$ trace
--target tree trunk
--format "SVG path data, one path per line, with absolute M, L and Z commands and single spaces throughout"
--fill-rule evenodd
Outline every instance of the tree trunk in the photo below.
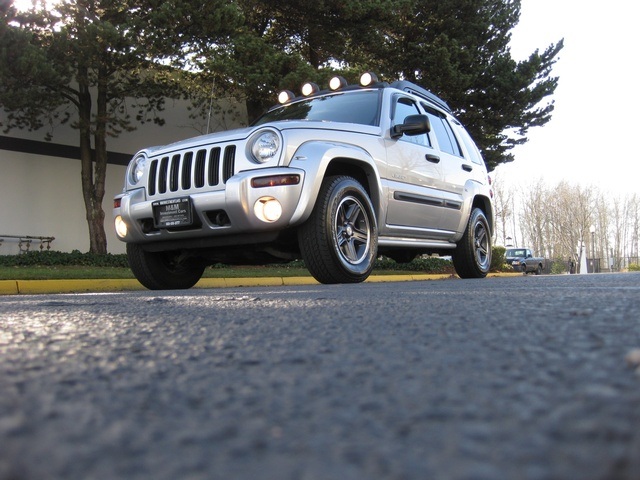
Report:
M 82 80 L 87 78 L 86 71 L 82 72 L 82 67 L 79 72 L 79 123 L 80 145 L 82 190 L 86 213 L 86 218 L 89 231 L 90 253 L 107 254 L 107 244 L 104 226 L 105 213 L 102 207 L 106 169 L 106 147 L 104 131 L 104 122 L 106 115 L 102 116 L 103 126 L 100 134 L 96 128 L 95 138 L 97 143 L 101 139 L 100 144 L 96 143 L 96 150 L 92 152 L 91 143 L 91 96 L 88 85 Z M 103 114 L 106 113 L 106 101 L 105 101 Z M 99 86 L 99 103 L 101 95 Z M 100 105 L 98 114 L 100 118 Z

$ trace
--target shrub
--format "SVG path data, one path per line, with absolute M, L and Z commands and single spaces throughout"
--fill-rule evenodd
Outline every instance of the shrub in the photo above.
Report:
M 558 259 L 554 259 L 552 262 L 550 269 L 551 274 L 562 274 L 567 273 L 569 269 L 567 260 Z
M 491 271 L 505 271 L 505 267 L 508 267 L 507 271 L 512 269 L 511 267 L 506 265 L 506 261 L 505 257 L 506 253 L 506 248 L 502 246 L 492 246 L 492 254 L 491 263 L 490 267 Z
M 628 270 L 631 271 L 640 271 L 640 264 L 637 264 L 633 263 L 629 265 Z
M 406 263 L 398 263 L 391 259 L 383 256 L 378 258 L 375 263 L 374 270 L 388 270 L 411 271 L 436 274 L 446 274 L 453 273 L 453 266 L 451 260 L 447 258 L 422 256 L 419 256 L 410 262 Z

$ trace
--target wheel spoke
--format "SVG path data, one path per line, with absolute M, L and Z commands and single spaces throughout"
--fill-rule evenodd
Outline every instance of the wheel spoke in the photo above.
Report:
M 355 241 L 359 241 L 360 243 L 365 244 L 368 242 L 369 238 L 369 232 L 366 230 L 362 230 L 358 229 L 354 229 L 353 237 Z
M 343 246 L 343 251 L 348 260 L 355 261 L 358 259 L 357 251 L 352 237 L 351 239 L 347 239 Z
M 346 220 L 350 222 L 355 224 L 356 221 L 361 214 L 362 212 L 360 207 L 357 203 L 353 202 L 346 210 L 345 215 L 346 216 Z

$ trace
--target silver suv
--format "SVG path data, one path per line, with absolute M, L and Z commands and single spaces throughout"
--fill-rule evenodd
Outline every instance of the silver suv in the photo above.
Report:
M 372 74 L 364 74 L 359 85 L 350 85 L 341 77 L 332 78 L 329 89 L 322 91 L 314 84 L 304 84 L 300 98 L 283 91 L 279 97 L 281 104 L 272 108 L 248 128 L 201 136 L 169 145 L 144 149 L 136 154 L 127 169 L 123 193 L 114 198 L 115 229 L 119 238 L 127 244 L 128 261 L 137 279 L 149 289 L 190 288 L 200 279 L 206 266 L 220 262 L 231 264 L 259 264 L 301 258 L 313 276 L 321 283 L 363 282 L 370 274 L 378 254 L 406 263 L 419 254 L 449 255 L 460 278 L 484 278 L 489 271 L 494 217 L 490 181 L 482 158 L 474 142 L 443 100 L 411 82 L 382 83 Z

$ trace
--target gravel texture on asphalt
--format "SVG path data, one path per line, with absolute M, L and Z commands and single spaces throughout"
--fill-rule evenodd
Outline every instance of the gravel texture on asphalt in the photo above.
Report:
M 627 356 L 640 345 L 640 274 L 573 275 L 322 286 L 229 289 L 202 291 L 0 297 L 0 480 L 83 479 L 242 479 L 280 480 L 442 479 L 465 480 L 640 479 L 640 374 Z

